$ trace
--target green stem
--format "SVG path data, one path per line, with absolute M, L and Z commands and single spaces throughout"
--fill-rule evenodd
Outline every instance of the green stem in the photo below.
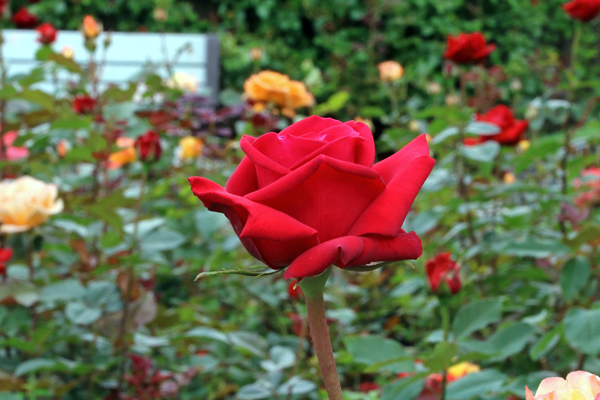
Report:
M 300 284 L 304 292 L 313 346 L 318 359 L 329 400 L 343 400 L 341 387 L 338 376 L 325 313 L 323 294 L 323 290 L 325 283 L 331 272 L 331 267 L 319 276 L 303 279 Z
M 443 337 L 444 343 L 448 342 L 450 327 L 450 313 L 446 303 L 443 298 L 439 298 L 440 306 L 440 311 L 442 319 Z M 444 369 L 443 373 L 442 386 L 442 390 L 440 400 L 446 400 L 446 392 L 448 380 L 447 379 L 447 369 Z
M 574 77 L 575 71 L 577 55 L 579 47 L 580 40 L 581 34 L 581 26 L 582 24 L 577 23 L 575 29 L 572 45 L 571 52 L 571 63 L 570 68 Z

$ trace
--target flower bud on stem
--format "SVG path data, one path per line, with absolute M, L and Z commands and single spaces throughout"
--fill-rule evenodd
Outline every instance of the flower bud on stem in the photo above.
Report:
M 317 276 L 303 279 L 300 284 L 305 296 L 310 329 L 314 349 L 318 359 L 329 400 L 343 400 L 341 387 L 337 373 L 325 312 L 323 294 L 323 289 L 328 278 L 331 272 L 331 266 L 325 272 Z

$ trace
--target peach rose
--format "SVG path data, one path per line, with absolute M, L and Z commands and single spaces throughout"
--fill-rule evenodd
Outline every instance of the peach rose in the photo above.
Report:
M 394 61 L 386 61 L 378 64 L 378 67 L 380 75 L 380 79 L 384 82 L 391 82 L 398 81 L 403 76 L 404 70 L 402 66 L 398 62 Z
M 120 168 L 125 165 L 136 161 L 137 159 L 135 148 L 135 140 L 130 138 L 125 137 L 121 137 L 117 139 L 116 144 L 121 150 L 115 152 L 110 155 L 108 161 L 108 169 L 116 169 Z
M 526 386 L 526 400 L 596 400 L 600 399 L 600 377 L 584 371 L 578 371 L 568 374 L 566 380 L 559 377 L 553 377 L 544 379 L 539 386 L 534 397 L 533 393 Z
M 82 30 L 84 35 L 86 39 L 93 39 L 97 37 L 102 31 L 102 25 L 95 20 L 93 16 L 87 14 L 83 20 Z
M 203 145 L 202 141 L 198 138 L 190 136 L 188 136 L 181 139 L 179 143 L 180 151 L 179 155 L 181 159 L 192 159 L 198 157 L 202 153 Z
M 281 108 L 296 109 L 314 104 L 314 98 L 312 94 L 308 92 L 303 82 L 291 80 L 287 75 L 272 71 L 263 71 L 259 73 L 251 76 L 245 81 L 244 86 L 245 93 L 250 99 L 261 102 L 270 102 L 275 104 Z
M 63 209 L 63 201 L 57 198 L 58 190 L 56 185 L 48 184 L 28 176 L 25 176 L 12 181 L 4 181 L 0 182 L 0 233 L 13 233 L 26 231 L 44 223 L 49 217 L 62 211 Z

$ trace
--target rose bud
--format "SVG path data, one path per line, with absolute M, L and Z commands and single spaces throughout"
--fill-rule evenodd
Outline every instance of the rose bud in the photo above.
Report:
M 588 22 L 595 18 L 600 12 L 600 0 L 573 0 L 561 6 L 563 9 L 571 18 L 579 20 L 583 22 Z
M 378 64 L 379 74 L 380 72 L 380 78 L 382 82 L 394 82 L 399 80 L 402 78 L 404 71 L 403 67 L 396 61 L 386 61 Z
M 82 31 L 86 39 L 95 39 L 102 31 L 102 24 L 98 23 L 91 14 L 84 17 L 82 27 Z
M 495 44 L 488 45 L 485 36 L 480 32 L 476 32 L 468 34 L 461 33 L 456 37 L 448 35 L 447 48 L 444 54 L 445 58 L 453 61 L 458 64 L 477 63 L 483 61 L 495 50 L 496 46 Z
M 335 263 L 339 268 L 372 269 L 374 262 L 416 259 L 422 255 L 421 241 L 414 232 L 408 233 L 402 230 L 402 225 L 419 191 L 435 164 L 431 157 L 425 135 L 419 136 L 394 155 L 374 165 L 375 149 L 373 135 L 366 124 L 353 121 L 343 123 L 334 119 L 311 116 L 293 124 L 279 133 L 267 133 L 258 138 L 243 136 L 240 144 L 245 156 L 224 187 L 202 177 L 189 177 L 192 190 L 209 210 L 224 213 L 249 253 L 273 269 L 287 268 L 283 277 L 299 279 L 319 275 Z
M 39 33 L 38 42 L 42 44 L 47 45 L 53 43 L 56 39 L 58 31 L 59 30 L 55 29 L 51 23 L 43 23 L 35 29 Z
M 451 259 L 451 253 L 449 252 L 439 254 L 435 257 L 427 262 L 426 267 L 426 271 L 430 285 L 433 291 L 437 292 L 443 279 L 446 282 L 452 294 L 458 293 L 462 287 L 459 271 L 460 268 L 458 264 Z
M 0 276 L 6 276 L 6 263 L 12 258 L 13 254 L 13 253 L 12 249 L 8 248 L 6 249 L 0 248 Z
M 162 153 L 162 149 L 160 141 L 160 135 L 153 131 L 147 131 L 146 133 L 138 137 L 135 142 L 135 147 L 138 157 L 142 161 L 158 161 L 160 158 Z
M 4 181 L 0 182 L 0 233 L 14 233 L 27 231 L 42 224 L 51 216 L 60 213 L 63 209 L 63 201 L 57 198 L 58 189 L 56 185 L 48 184 L 28 176 L 24 176 L 12 181 Z
M 12 17 L 12 21 L 17 27 L 26 29 L 33 28 L 38 24 L 39 18 L 34 14 L 30 13 L 26 7 L 21 7 Z
M 69 59 L 73 59 L 74 53 L 74 51 L 72 47 L 70 46 L 64 46 L 61 51 L 61 53 L 65 58 Z
M 56 147 L 57 155 L 58 153 L 59 157 L 64 158 L 66 155 L 69 149 L 69 146 L 67 141 L 63 139 L 61 139 L 58 143 Z
M 559 377 L 552 377 L 542 380 L 534 396 L 530 389 L 526 385 L 526 400 L 546 400 L 550 399 L 579 400 L 594 400 L 600 398 L 600 377 L 584 371 L 576 371 L 568 374 L 566 380 Z
M 262 50 L 261 49 L 257 47 L 253 47 L 250 51 L 250 56 L 253 61 L 258 61 L 262 58 L 263 54 Z
M 514 116 L 510 108 L 504 105 L 500 105 L 493 108 L 483 115 L 477 114 L 476 119 L 477 121 L 489 123 L 497 126 L 501 131 L 500 133 L 493 135 L 484 135 L 480 136 L 481 141 L 487 141 L 492 140 L 503 145 L 516 145 L 522 140 L 529 124 L 528 120 L 515 120 Z
M 96 104 L 96 100 L 86 94 L 81 95 L 76 95 L 73 100 L 72 105 L 72 109 L 78 114 L 88 114 L 93 111 Z

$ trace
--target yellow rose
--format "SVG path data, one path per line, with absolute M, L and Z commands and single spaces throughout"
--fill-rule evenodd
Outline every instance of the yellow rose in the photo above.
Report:
M 176 72 L 172 77 L 167 80 L 167 87 L 177 89 L 193 93 L 197 92 L 199 86 L 199 82 L 197 78 L 193 75 L 183 72 Z
M 600 377 L 584 371 L 577 371 L 568 374 L 566 380 L 559 377 L 546 378 L 540 384 L 534 397 L 533 393 L 526 386 L 526 400 L 595 400 L 600 393 Z
M 312 94 L 308 92 L 303 82 L 291 80 L 288 76 L 272 71 L 263 71 L 249 77 L 244 84 L 244 89 L 247 96 L 254 101 L 263 102 L 270 102 L 275 104 L 281 108 L 296 109 L 314 104 L 314 98 Z
M 180 159 L 192 159 L 198 157 L 202 153 L 203 145 L 202 141 L 198 138 L 190 136 L 188 136 L 181 139 L 179 143 L 180 149 Z
M 447 370 L 448 381 L 453 381 L 461 378 L 465 376 L 473 373 L 480 372 L 481 368 L 477 365 L 472 363 L 467 362 L 463 362 L 452 366 Z
M 404 71 L 403 67 L 399 63 L 395 61 L 386 61 L 378 64 L 378 67 L 380 75 L 380 79 L 384 82 L 390 82 L 397 81 L 402 78 Z
M 108 169 L 116 169 L 120 168 L 125 165 L 136 161 L 137 159 L 135 148 L 135 140 L 125 137 L 119 137 L 116 142 L 117 147 L 123 149 L 110 154 L 108 161 Z
M 26 231 L 42 224 L 52 215 L 59 213 L 63 210 L 63 201 L 57 198 L 58 190 L 56 185 L 48 184 L 28 176 L 25 176 L 12 181 L 4 181 L 0 182 L 0 233 L 13 233 Z
M 93 16 L 88 15 L 84 17 L 83 22 L 82 30 L 84 35 L 86 39 L 93 39 L 97 37 L 102 31 L 102 25 L 95 20 Z

